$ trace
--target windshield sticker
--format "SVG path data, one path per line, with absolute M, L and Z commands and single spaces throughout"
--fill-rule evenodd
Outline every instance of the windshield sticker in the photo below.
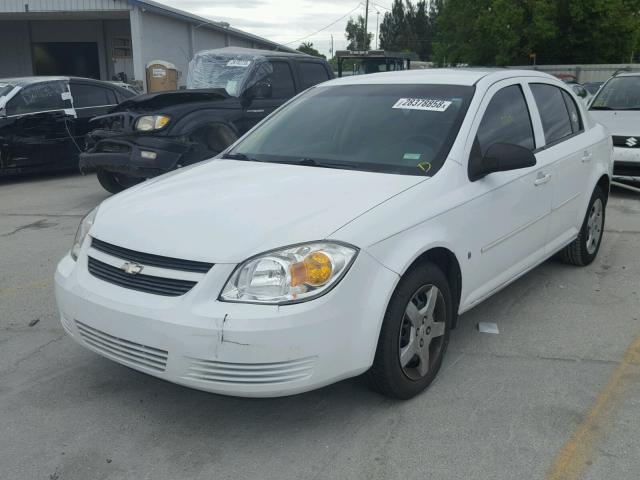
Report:
M 420 160 L 421 156 L 421 154 L 417 153 L 405 153 L 403 157 L 404 160 Z
M 426 99 L 416 98 L 400 98 L 393 106 L 394 109 L 405 109 L 429 111 L 440 112 L 444 112 L 454 102 L 445 100 Z
M 226 66 L 231 67 L 241 67 L 245 68 L 249 66 L 251 62 L 250 60 L 244 60 L 232 59 L 234 60 L 229 60 L 226 65 Z
M 422 162 L 418 164 L 417 163 L 417 167 L 423 171 L 423 172 L 428 173 L 431 169 L 432 166 L 430 162 Z

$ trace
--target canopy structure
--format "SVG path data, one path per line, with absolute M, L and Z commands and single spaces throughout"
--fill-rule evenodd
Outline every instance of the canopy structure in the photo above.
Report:
M 338 60 L 338 77 L 342 77 L 344 61 L 349 60 L 353 61 L 353 70 L 352 74 L 362 74 L 375 73 L 383 71 L 387 71 L 406 70 L 410 69 L 410 64 L 412 60 L 418 60 L 417 54 L 410 52 L 397 52 L 381 50 L 355 51 L 346 50 L 336 51 L 336 56 Z

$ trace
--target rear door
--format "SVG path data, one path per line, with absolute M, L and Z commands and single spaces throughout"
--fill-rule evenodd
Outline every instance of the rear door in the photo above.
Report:
M 77 114 L 75 137 L 79 145 L 84 145 L 84 138 L 90 129 L 89 122 L 94 117 L 106 114 L 109 109 L 118 103 L 114 90 L 108 87 L 93 83 L 71 80 L 70 85 L 74 108 Z
M 565 245 L 577 235 L 584 214 L 582 198 L 585 194 L 584 189 L 589 182 L 590 167 L 595 146 L 590 143 L 589 136 L 585 134 L 584 124 L 579 107 L 573 97 L 565 90 L 555 85 L 530 81 L 529 87 L 535 100 L 533 108 L 539 117 L 545 143 L 537 149 L 536 155 L 540 162 L 549 163 L 549 172 L 553 177 L 553 187 L 552 210 L 549 228 L 549 252 L 555 251 Z
M 78 151 L 73 142 L 72 134 L 75 129 L 75 118 L 67 82 L 62 80 L 37 83 L 26 86 L 7 102 L 5 125 L 3 132 L 5 146 L 3 153 L 3 168 L 8 168 L 27 171 L 65 169 L 77 165 L 77 157 Z
M 289 99 L 296 95 L 299 90 L 296 86 L 293 73 L 290 62 L 283 60 L 270 60 L 273 70 L 270 76 L 266 79 L 271 85 L 271 93 L 269 97 L 254 98 L 245 111 L 244 129 L 241 133 L 245 132 L 275 110 Z
M 300 82 L 300 91 L 305 90 L 315 85 L 326 81 L 330 79 L 330 74 L 323 63 L 312 61 L 297 61 L 299 84 Z

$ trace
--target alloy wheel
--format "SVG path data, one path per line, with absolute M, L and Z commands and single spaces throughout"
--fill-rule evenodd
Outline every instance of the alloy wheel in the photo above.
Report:
M 603 204 L 601 199 L 597 198 L 593 204 L 589 213 L 587 224 L 587 229 L 586 248 L 589 255 L 593 255 L 596 251 L 602 235 L 603 225 Z
M 442 353 L 443 342 L 446 329 L 446 309 L 442 292 L 434 285 L 424 285 L 415 292 L 406 306 L 399 334 L 399 360 L 403 373 L 412 380 L 419 380 L 427 375 Z

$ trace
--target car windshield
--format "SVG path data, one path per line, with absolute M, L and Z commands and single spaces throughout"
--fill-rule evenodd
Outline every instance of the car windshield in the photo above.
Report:
M 209 89 L 214 88 L 225 89 L 229 95 L 237 97 L 258 81 L 265 78 L 272 73 L 272 67 L 265 57 L 241 53 L 222 53 L 214 51 L 198 52 L 188 66 L 187 89 Z
M 608 81 L 600 90 L 590 107 L 591 110 L 640 110 L 640 75 L 638 76 L 633 76 L 615 77 Z
M 284 107 L 262 124 L 225 156 L 229 158 L 282 163 L 294 163 L 332 168 L 355 169 L 391 173 L 433 176 L 442 166 L 457 134 L 475 89 L 469 86 L 445 85 L 345 85 L 313 88 Z

